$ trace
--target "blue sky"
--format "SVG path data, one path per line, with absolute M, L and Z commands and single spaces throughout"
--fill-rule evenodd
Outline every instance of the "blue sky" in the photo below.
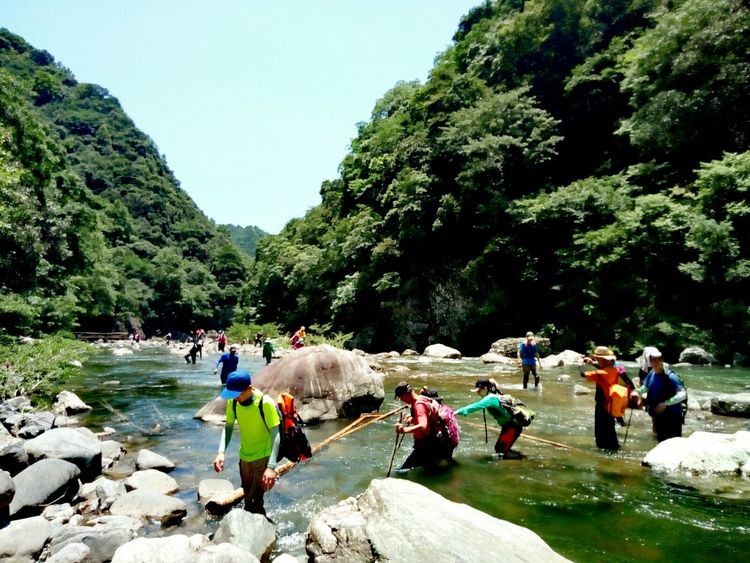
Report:
M 208 216 L 220 223 L 258 226 L 269 233 L 277 233 L 289 219 L 300 216 L 320 202 L 319 189 L 322 181 L 338 177 L 338 168 L 356 131 L 356 123 L 368 120 L 375 101 L 400 80 L 426 80 L 436 55 L 447 48 L 462 16 L 482 0 L 337 0 L 268 2 L 241 0 L 0 0 L 0 25 L 20 35 L 37 48 L 47 50 L 82 82 L 98 83 L 116 97 L 137 126 L 154 140 L 184 189 Z

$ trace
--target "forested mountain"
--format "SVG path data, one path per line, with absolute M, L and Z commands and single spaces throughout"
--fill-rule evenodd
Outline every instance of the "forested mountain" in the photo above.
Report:
M 240 248 L 245 251 L 248 256 L 254 258 L 258 241 L 269 234 L 255 226 L 249 226 L 243 227 L 236 225 L 228 224 L 230 225 L 220 225 L 227 230 L 232 241 Z
M 99 85 L 77 83 L 72 73 L 45 51 L 37 50 L 9 31 L 0 28 L 0 248 L 0 330 L 13 334 L 76 329 L 111 331 L 116 321 L 132 316 L 142 319 L 147 333 L 162 330 L 187 330 L 199 323 L 205 327 L 228 325 L 233 315 L 239 286 L 250 262 L 222 230 L 210 221 L 184 192 L 152 140 L 137 129 L 115 98 Z
M 378 101 L 368 122 L 360 124 L 338 178 L 322 183 L 322 204 L 258 243 L 257 262 L 245 296 L 263 320 L 278 320 L 288 326 L 332 321 L 335 329 L 355 333 L 353 345 L 368 349 L 418 348 L 436 340 L 479 354 L 497 337 L 537 330 L 552 338 L 556 348 L 609 344 L 626 354 L 647 343 L 664 347 L 670 356 L 681 346 L 701 343 L 722 357 L 748 351 L 750 290 L 750 154 L 748 150 L 750 95 L 750 12 L 742 0 L 499 0 L 482 3 L 461 20 L 451 46 L 437 58 L 427 83 L 398 83 Z

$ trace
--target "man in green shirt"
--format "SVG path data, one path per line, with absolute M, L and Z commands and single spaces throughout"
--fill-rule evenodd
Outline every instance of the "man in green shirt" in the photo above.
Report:
M 234 371 L 228 375 L 226 385 L 221 394 L 222 398 L 227 399 L 226 418 L 218 453 L 214 461 L 214 470 L 221 473 L 224 469 L 224 452 L 231 439 L 236 419 L 240 429 L 239 467 L 245 502 L 245 511 L 265 515 L 264 500 L 264 493 L 272 488 L 278 478 L 276 466 L 280 441 L 279 426 L 280 422 L 274 400 L 251 387 L 251 377 L 247 371 Z

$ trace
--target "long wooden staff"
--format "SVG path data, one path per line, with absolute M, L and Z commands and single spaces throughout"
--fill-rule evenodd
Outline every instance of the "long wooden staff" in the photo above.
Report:
M 400 445 L 402 436 L 396 431 L 396 437 L 394 442 L 394 446 L 390 457 L 387 474 L 386 473 L 386 478 L 390 477 L 395 456 L 397 450 Z M 403 419 L 403 411 L 399 415 L 399 423 L 401 423 Z
M 486 409 L 482 409 L 483 414 L 483 418 L 485 434 L 485 443 L 488 443 L 488 432 L 486 416 Z
M 317 444 L 311 448 L 312 453 L 315 454 L 327 445 L 352 433 L 358 431 L 371 424 L 385 419 L 403 410 L 408 405 L 405 405 L 383 414 L 369 413 L 363 414 L 357 419 L 328 438 Z M 230 493 L 223 495 L 218 495 L 210 499 L 206 504 L 206 511 L 212 514 L 220 514 L 227 511 L 231 507 L 242 499 L 244 495 L 243 489 L 241 487 Z M 294 462 L 288 461 L 276 469 L 278 475 L 281 476 L 296 466 L 299 462 Z
M 520 436 L 520 438 L 545 444 L 561 448 L 575 451 L 585 453 L 578 448 L 557 442 L 546 439 L 533 436 L 528 434 L 524 432 Z M 461 424 L 466 424 L 473 427 L 482 428 L 482 425 L 466 421 L 462 421 Z M 496 431 L 500 433 L 501 429 Z

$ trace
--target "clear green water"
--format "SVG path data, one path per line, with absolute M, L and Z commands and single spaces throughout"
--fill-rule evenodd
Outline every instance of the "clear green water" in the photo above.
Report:
M 466 503 L 495 516 L 535 530 L 554 550 L 574 561 L 750 561 L 750 482 L 737 478 L 695 478 L 661 475 L 639 465 L 642 458 L 656 443 L 650 432 L 650 419 L 642 412 L 634 413 L 625 446 L 616 454 L 602 452 L 593 445 L 593 395 L 573 396 L 573 384 L 581 382 L 575 367 L 543 371 L 542 390 L 521 390 L 520 374 L 492 373 L 503 389 L 523 399 L 538 415 L 527 431 L 530 435 L 567 444 L 583 451 L 560 449 L 521 438 L 516 446 L 526 458 L 500 461 L 492 458 L 493 433 L 490 426 L 490 443 L 485 445 L 483 429 L 462 424 L 462 442 L 455 455 L 456 466 L 434 476 L 417 470 L 403 477 L 420 483 L 457 502 Z M 211 371 L 217 356 L 208 356 L 194 367 L 163 350 L 149 349 L 121 359 L 104 351 L 85 366 L 82 377 L 70 387 L 95 409 L 84 422 L 95 430 L 108 425 L 119 431 L 114 437 L 127 447 L 131 464 L 135 451 L 145 446 L 172 459 L 178 467 L 172 474 L 182 486 L 179 495 L 190 507 L 180 533 L 207 533 L 216 528 L 218 520 L 205 514 L 197 501 L 197 486 L 201 479 L 217 477 L 211 467 L 221 429 L 192 419 L 195 412 L 218 392 L 217 378 Z M 304 553 L 304 535 L 310 517 L 325 507 L 363 491 L 373 478 L 384 478 L 395 437 L 392 422 L 377 423 L 326 448 L 309 461 L 284 476 L 275 489 L 267 495 L 267 507 L 282 537 L 275 552 Z M 451 362 L 426 362 L 420 359 L 401 359 L 395 364 L 410 371 L 386 377 L 386 400 L 382 411 L 393 409 L 392 391 L 398 381 L 405 378 L 415 386 L 426 384 L 439 390 L 448 404 L 456 408 L 471 401 L 474 395 L 467 391 L 477 377 L 491 374 L 493 368 L 473 359 Z M 750 381 L 750 370 L 690 367 L 678 370 L 689 388 L 690 398 L 702 402 L 714 392 L 740 392 Z M 689 411 L 685 436 L 696 430 L 731 432 L 748 428 L 744 419 L 716 417 L 704 412 Z M 334 421 L 306 428 L 311 443 L 318 443 L 349 422 Z M 224 475 L 239 486 L 235 440 L 231 446 Z M 257 372 L 263 365 L 257 357 L 242 357 L 241 366 Z M 141 431 L 159 423 L 164 434 L 148 436 Z M 409 437 L 396 456 L 397 465 L 410 450 Z M 461 421 L 483 423 L 479 413 Z M 572 375 L 569 382 L 555 381 L 560 374 Z M 626 432 L 619 430 L 621 444 Z

